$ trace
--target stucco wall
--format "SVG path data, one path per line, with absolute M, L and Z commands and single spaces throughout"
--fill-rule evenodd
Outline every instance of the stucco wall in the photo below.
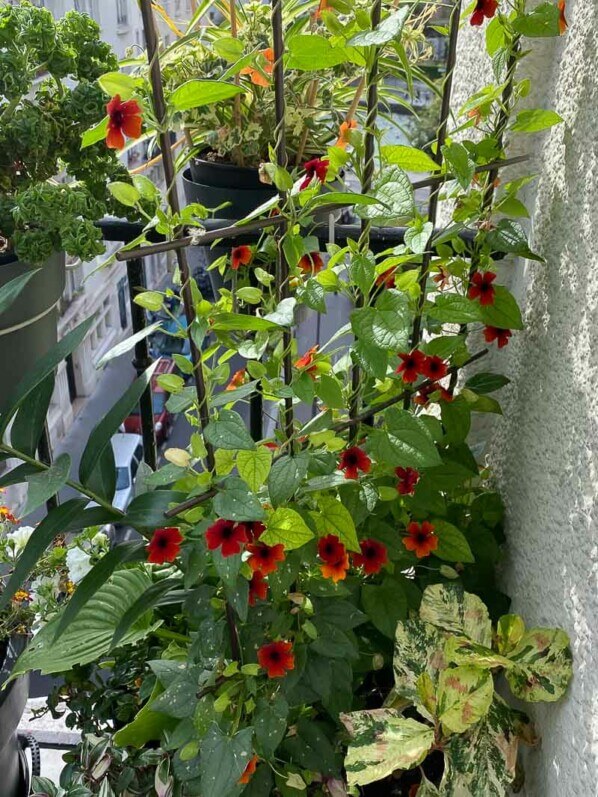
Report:
M 506 417 L 483 430 L 489 441 L 489 460 L 496 469 L 497 484 L 506 501 L 509 550 L 504 568 L 504 585 L 513 598 L 513 610 L 524 614 L 530 625 L 560 625 L 571 635 L 576 674 L 568 696 L 561 704 L 531 709 L 542 736 L 541 747 L 526 757 L 527 797 L 591 797 L 598 794 L 598 231 L 598 0 L 567 0 L 568 34 L 558 40 L 534 40 L 534 52 L 523 65 L 535 84 L 529 107 L 553 107 L 566 122 L 543 136 L 519 136 L 510 152 L 533 149 L 539 180 L 526 196 L 531 211 L 532 246 L 546 258 L 546 265 L 519 262 L 502 267 L 500 280 L 509 285 L 523 304 L 527 330 L 514 336 L 509 346 L 483 367 L 495 365 L 514 380 L 501 394 Z M 483 33 L 465 26 L 461 40 L 461 57 L 455 83 L 455 107 L 466 97 L 481 75 Z

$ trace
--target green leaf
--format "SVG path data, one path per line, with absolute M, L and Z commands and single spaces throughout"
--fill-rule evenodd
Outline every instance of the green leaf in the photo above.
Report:
M 105 554 L 83 578 L 61 612 L 60 619 L 56 627 L 56 637 L 60 636 L 64 631 L 75 619 L 86 604 L 108 580 L 116 569 L 124 563 L 136 561 L 144 561 L 147 556 L 145 545 L 136 541 L 117 545 Z
M 55 382 L 54 374 L 52 372 L 39 386 L 37 390 L 30 393 L 19 409 L 10 430 L 11 446 L 29 457 L 35 457 L 43 432 L 49 405 L 53 394 Z
M 326 406 L 335 409 L 344 409 L 345 403 L 343 395 L 341 382 L 335 377 L 323 373 L 317 381 L 316 388 L 316 394 Z
M 182 580 L 174 579 L 164 579 L 164 580 L 151 584 L 135 601 L 127 610 L 120 620 L 114 632 L 111 642 L 111 648 L 117 647 L 121 642 L 133 624 L 147 612 L 151 610 L 166 593 L 182 586 Z
M 254 393 L 258 382 L 254 380 L 243 385 L 233 390 L 224 390 L 219 393 L 212 396 L 211 403 L 211 407 L 215 408 L 232 403 L 247 397 Z M 191 387 L 190 395 L 195 396 L 195 387 Z M 182 394 L 188 389 L 184 388 Z
M 414 197 L 413 188 L 408 176 L 403 170 L 396 166 L 391 166 L 382 169 L 374 184 L 371 195 L 378 200 L 378 204 L 357 208 L 355 213 L 362 218 L 371 220 L 375 225 L 394 225 L 412 217 L 414 212 Z
M 173 524 L 173 520 L 163 514 L 174 504 L 179 504 L 188 498 L 188 494 L 180 491 L 168 490 L 157 490 L 136 496 L 128 507 L 122 522 L 131 525 L 137 529 L 153 529 Z
M 289 736 L 285 741 L 282 749 L 284 758 L 296 766 L 320 773 L 325 776 L 340 776 L 340 763 L 339 758 L 323 729 L 323 725 L 305 717 L 301 717 L 296 724 L 296 732 L 294 736 Z
M 40 268 L 26 271 L 0 287 L 0 316 L 8 310 L 21 293 L 33 276 L 40 272 Z
M 100 86 L 110 97 L 114 97 L 116 94 L 120 95 L 121 100 L 127 100 L 132 96 L 142 81 L 126 73 L 118 71 L 115 71 L 106 73 L 98 78 L 98 82 Z
M 437 681 L 439 670 L 445 666 L 443 651 L 446 635 L 438 628 L 432 624 L 414 619 L 399 623 L 396 630 L 393 666 L 395 681 L 395 691 L 401 696 L 415 703 L 425 717 L 429 714 L 422 707 L 417 687 L 418 679 L 425 673 L 429 676 L 433 683 Z
M 253 727 L 245 728 L 231 738 L 223 733 L 216 723 L 212 723 L 202 741 L 200 765 L 201 773 L 201 797 L 229 797 L 238 793 L 238 781 L 242 774 L 253 753 L 252 747 Z
M 401 145 L 385 145 L 381 147 L 382 157 L 390 164 L 398 166 L 408 172 L 430 172 L 437 171 L 440 167 L 428 154 L 421 150 L 413 147 Z
M 6 586 L 0 595 L 0 612 L 5 608 L 18 589 L 22 588 L 31 572 L 56 535 L 64 532 L 66 527 L 82 514 L 89 499 L 72 499 L 52 509 L 35 529 L 18 559 Z
M 510 254 L 515 254 L 522 257 L 540 262 L 544 262 L 543 258 L 531 251 L 528 244 L 528 238 L 523 228 L 519 222 L 511 219 L 501 219 L 495 228 L 489 232 L 486 237 L 486 241 L 494 250 Z
M 296 303 L 296 299 L 292 297 L 281 300 L 274 311 L 266 315 L 263 320 L 274 323 L 278 326 L 291 326 L 294 322 L 294 315 Z
M 512 24 L 515 31 L 527 37 L 555 37 L 560 35 L 559 24 L 560 12 L 557 4 L 546 2 L 539 5 L 529 13 L 525 14 L 519 14 L 512 20 Z
M 438 548 L 434 551 L 434 555 L 446 562 L 457 562 L 470 563 L 475 561 L 468 543 L 463 533 L 455 526 L 445 520 L 435 519 L 431 521 L 438 537 Z
M 134 348 L 137 343 L 156 332 L 161 326 L 160 321 L 146 327 L 140 331 L 126 338 L 110 349 L 107 353 L 103 355 L 97 363 L 97 369 L 101 368 L 109 362 Z M 162 298 L 160 294 L 160 307 L 162 302 Z
M 115 478 L 114 460 L 111 447 L 111 439 L 139 401 L 143 393 L 149 385 L 157 364 L 154 363 L 140 376 L 134 381 L 124 394 L 94 428 L 91 433 L 82 455 L 79 468 L 79 475 L 82 485 L 87 486 L 93 482 L 94 491 L 110 502 L 114 496 Z M 110 457 L 102 457 L 107 449 Z
M 535 109 L 537 110 L 524 110 L 519 112 L 516 117 L 515 121 L 511 127 L 512 131 L 525 132 L 536 132 L 546 129 L 562 122 L 562 117 L 556 112 L 548 110 Z
M 266 522 L 266 530 L 259 539 L 266 544 L 272 546 L 278 544 L 283 544 L 287 550 L 298 548 L 311 540 L 315 536 L 297 512 L 289 508 L 282 507 L 275 510 Z
M 364 47 L 375 46 L 379 46 L 400 38 L 403 26 L 410 12 L 410 8 L 407 6 L 395 11 L 387 16 L 375 29 L 358 33 L 349 40 L 348 44 L 351 46 L 360 46 Z
M 394 640 L 399 621 L 405 619 L 407 615 L 407 599 L 405 591 L 400 581 L 396 578 L 386 577 L 380 585 L 366 584 L 361 588 L 361 599 L 363 608 L 372 623 L 381 633 Z
M 402 350 L 407 348 L 411 317 L 409 307 L 408 298 L 403 294 L 391 289 L 382 293 L 376 302 L 375 307 L 367 307 L 356 310 L 351 313 L 351 327 L 358 340 L 370 346 L 386 350 Z
M 486 41 L 486 48 L 489 56 L 491 57 L 499 50 L 505 46 L 506 40 L 505 28 L 500 18 L 494 17 L 488 24 L 486 27 L 485 37 Z
M 331 534 L 336 535 L 349 551 L 360 551 L 354 520 L 347 508 L 333 496 L 323 495 L 318 500 L 319 514 L 313 514 L 319 536 L 325 536 Z
M 116 182 L 112 182 L 107 185 L 108 190 L 114 197 L 118 201 L 122 204 L 129 207 L 135 207 L 141 199 L 141 194 L 134 185 L 124 182 L 118 181 Z
M 69 454 L 63 453 L 57 457 L 48 470 L 36 473 L 27 479 L 28 485 L 27 501 L 22 516 L 26 516 L 42 505 L 50 498 L 58 493 L 65 484 L 70 474 L 71 460 Z
M 68 671 L 77 664 L 83 665 L 97 660 L 108 652 L 114 631 L 128 609 L 151 584 L 149 577 L 139 569 L 129 569 L 116 572 L 88 602 L 62 635 L 55 640 L 57 626 L 60 622 L 60 612 L 34 637 L 16 663 L 13 672 L 13 678 L 33 669 L 39 670 L 44 674 Z M 123 640 L 123 644 L 133 644 L 145 637 L 161 623 L 151 624 L 151 616 L 148 614 L 136 622 Z
M 511 668 L 511 663 L 508 659 L 489 648 L 487 648 L 463 637 L 451 636 L 447 639 L 444 649 L 444 654 L 448 661 L 460 665 L 473 665 L 485 669 L 491 669 L 499 667 L 504 668 Z
M 164 730 L 173 730 L 178 721 L 159 712 L 152 711 L 148 706 L 165 690 L 157 680 L 148 702 L 140 710 L 132 721 L 117 731 L 113 737 L 115 744 L 121 747 L 129 747 L 142 748 L 150 741 L 159 741 Z
M 426 587 L 424 591 L 420 608 L 420 618 L 424 621 L 432 624 L 451 632 L 463 635 L 486 647 L 491 647 L 492 637 L 492 631 L 487 608 L 478 596 L 466 592 L 457 584 L 437 584 Z
M 506 678 L 513 694 L 520 699 L 530 702 L 553 702 L 560 699 L 565 692 L 572 677 L 572 658 L 569 637 L 562 629 L 546 628 L 535 628 L 527 631 L 512 650 L 508 652 L 507 657 L 514 665 L 506 674 Z
M 438 686 L 437 709 L 437 716 L 443 727 L 444 732 L 463 733 L 486 715 L 492 702 L 494 691 L 494 684 L 492 675 L 490 671 L 473 665 L 466 665 L 445 669 L 440 672 Z
M 270 472 L 268 479 L 268 489 L 271 502 L 274 508 L 288 501 L 293 497 L 301 482 L 306 476 L 309 463 L 309 457 L 303 453 L 296 456 L 285 456 L 276 460 Z
M 268 760 L 273 759 L 275 751 L 286 733 L 289 708 L 288 704 L 282 696 L 278 695 L 271 699 L 262 697 L 257 700 L 253 721 L 258 752 Z
M 247 429 L 240 415 L 234 411 L 230 410 L 221 410 L 218 419 L 210 421 L 204 432 L 205 440 L 216 448 L 228 450 L 255 450 L 256 445 Z
M 457 396 L 452 402 L 442 402 L 441 407 L 441 414 L 442 422 L 445 428 L 445 435 L 444 442 L 457 444 L 465 441 L 469 433 L 471 425 L 471 408 L 468 402 L 461 396 Z
M 504 286 L 495 286 L 495 298 L 493 304 L 480 307 L 482 319 L 484 324 L 500 328 L 513 329 L 523 329 L 524 326 L 519 307 L 513 295 Z
M 239 451 L 236 459 L 236 463 L 239 474 L 253 492 L 257 492 L 267 479 L 271 469 L 272 461 L 272 452 L 264 446 L 259 446 L 254 450 L 247 450 Z
M 159 311 L 162 307 L 164 300 L 163 294 L 157 291 L 145 291 L 135 295 L 134 302 L 145 309 L 155 312 Z
M 497 647 L 500 653 L 506 655 L 515 648 L 525 633 L 525 625 L 523 620 L 520 616 L 511 614 L 501 616 L 498 621 L 496 633 L 497 641 Z
M 407 770 L 419 765 L 425 758 L 434 743 L 434 732 L 431 727 L 412 719 L 404 718 L 399 711 L 391 709 L 374 709 L 341 715 L 340 719 L 350 735 L 351 739 L 345 760 L 345 766 L 349 787 L 361 786 L 381 780 L 389 776 L 396 770 Z
M 469 187 L 473 178 L 475 171 L 475 162 L 470 158 L 469 153 L 465 146 L 460 143 L 455 142 L 442 147 L 442 152 L 447 166 L 447 170 L 454 175 L 461 187 L 465 190 Z
M 236 521 L 258 521 L 264 519 L 265 513 L 258 498 L 248 489 L 246 482 L 234 475 L 226 479 L 224 490 L 218 493 L 214 499 L 214 511 L 221 517 Z
M 443 323 L 468 324 L 466 323 L 478 322 L 482 320 L 482 311 L 478 302 L 471 301 L 467 297 L 456 294 L 441 294 L 436 297 L 435 303 L 426 306 L 426 313 L 432 318 Z
M 267 331 L 280 328 L 279 324 L 261 317 L 246 314 L 224 313 L 218 313 L 214 315 L 214 321 L 210 328 L 215 331 Z
M 385 412 L 386 432 L 379 430 L 371 431 L 368 441 L 368 448 L 375 456 L 376 460 L 392 467 L 400 466 L 405 467 L 425 468 L 436 466 L 442 463 L 430 432 L 422 420 L 413 416 L 410 412 L 392 407 Z
M 234 84 L 216 80 L 208 80 L 192 79 L 178 86 L 168 95 L 168 104 L 176 111 L 184 111 L 217 103 L 231 98 L 244 92 L 243 88 Z
M 468 379 L 464 386 L 477 393 L 482 395 L 496 391 L 509 384 L 510 380 L 503 375 L 491 373 L 477 373 Z
M 86 148 L 106 138 L 108 130 L 109 117 L 106 115 L 102 120 L 92 127 L 84 132 L 81 138 L 81 149 Z
M 292 36 L 288 41 L 288 50 L 289 54 L 286 66 L 290 69 L 295 69 L 305 71 L 311 71 L 325 69 L 343 64 L 350 60 L 348 48 L 341 46 L 334 46 L 328 38 L 318 35 L 302 34 Z
M 28 370 L 24 377 L 15 387 L 7 402 L 6 406 L 10 408 L 2 414 L 0 425 L 0 438 L 3 436 L 11 419 L 24 401 L 54 370 L 62 361 L 66 357 L 79 347 L 94 321 L 93 317 L 83 322 L 65 336 L 43 356 L 37 360 L 36 364 Z

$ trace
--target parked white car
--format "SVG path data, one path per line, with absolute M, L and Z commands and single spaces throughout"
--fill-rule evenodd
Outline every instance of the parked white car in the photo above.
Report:
M 126 510 L 134 495 L 134 483 L 139 465 L 143 458 L 143 444 L 141 435 L 126 433 L 118 433 L 113 436 L 111 441 L 115 459 L 117 478 L 116 488 L 113 505 L 122 511 Z

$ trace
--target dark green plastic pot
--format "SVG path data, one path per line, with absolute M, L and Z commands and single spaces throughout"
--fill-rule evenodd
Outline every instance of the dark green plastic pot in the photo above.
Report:
M 1 688 L 9 676 L 16 658 L 24 646 L 24 640 L 20 638 L 8 640 L 8 645 L 1 645 L 0 654 L 0 777 L 1 783 L 0 792 L 3 797 L 28 797 L 28 775 L 17 735 L 17 729 L 24 711 L 28 695 L 28 680 L 26 676 L 16 679 L 5 689 Z
M 57 341 L 58 304 L 65 287 L 65 258 L 63 253 L 55 253 L 28 282 L 22 292 L 8 309 L 0 315 L 0 367 L 2 375 L 0 382 L 0 413 L 6 409 L 7 400 L 26 373 Z M 35 267 L 17 260 L 14 256 L 0 256 L 0 287 L 29 270 Z

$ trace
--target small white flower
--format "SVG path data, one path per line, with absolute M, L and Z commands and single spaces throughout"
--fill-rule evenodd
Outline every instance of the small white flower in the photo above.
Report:
M 92 568 L 90 555 L 77 546 L 67 551 L 66 562 L 70 579 L 74 584 L 78 584 Z
M 107 535 L 103 532 L 98 532 L 91 540 L 92 546 L 100 548 L 108 548 L 108 539 Z
M 19 555 L 25 547 L 31 536 L 35 530 L 34 527 L 28 526 L 22 526 L 8 533 L 6 537 L 13 550 L 15 556 Z
M 31 602 L 31 606 L 35 608 L 39 607 L 52 600 L 56 600 L 60 593 L 60 574 L 57 573 L 51 576 L 39 576 L 33 581 L 30 588 Z

